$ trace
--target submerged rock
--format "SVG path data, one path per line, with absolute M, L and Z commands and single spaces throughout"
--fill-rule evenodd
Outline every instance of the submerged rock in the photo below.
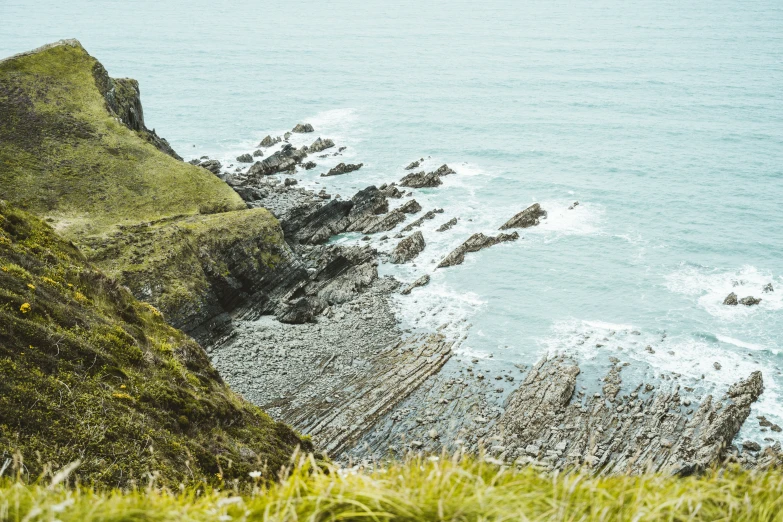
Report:
M 422 225 L 424 221 L 434 219 L 435 215 L 439 213 L 443 213 L 443 209 L 435 209 L 427 212 L 423 216 L 407 225 L 401 230 L 402 234 L 408 232 Z
M 390 261 L 395 264 L 399 264 L 407 262 L 415 258 L 425 247 L 425 242 L 421 232 L 418 231 L 401 240 L 390 255 Z
M 539 203 L 535 203 L 517 214 L 500 227 L 500 230 L 504 230 L 514 228 L 526 228 L 538 225 L 541 217 L 546 217 L 547 212 L 541 208 Z
M 757 305 L 763 300 L 760 298 L 756 298 L 752 296 L 748 296 L 739 300 L 739 304 L 741 304 L 747 306 L 752 306 Z
M 316 167 L 317 166 L 315 162 L 311 161 L 309 161 L 307 162 L 302 164 L 302 167 L 306 170 L 310 170 Z
M 314 132 L 314 129 L 312 125 L 308 123 L 303 123 L 305 124 L 300 123 L 295 126 L 292 130 L 292 132 L 297 133 L 307 133 Z
M 723 305 L 736 306 L 738 303 L 738 298 L 736 294 L 737 293 L 732 292 L 723 300 Z
M 420 166 L 420 162 L 418 161 L 419 160 L 411 162 L 407 167 L 406 165 L 405 170 L 412 170 L 419 167 Z
M 770 293 L 774 292 L 773 284 L 771 283 L 769 283 L 763 287 L 763 293 Z
M 427 173 L 421 170 L 421 172 L 409 174 L 400 180 L 400 185 L 405 187 L 416 188 L 427 188 L 436 187 L 442 184 L 442 182 L 439 176 L 433 172 Z
M 454 217 L 440 226 L 439 228 L 438 226 L 437 232 L 442 232 L 446 231 L 450 229 L 455 225 L 457 224 L 458 220 L 458 218 Z
M 326 173 L 322 173 L 320 177 L 325 177 L 346 174 L 360 169 L 363 165 L 363 163 L 355 164 L 347 164 L 341 162 Z
M 330 139 L 323 139 L 319 137 L 308 147 L 308 153 L 316 153 L 335 146 L 334 142 Z
M 462 264 L 466 253 L 471 252 L 476 252 L 482 249 L 487 248 L 502 242 L 513 241 L 519 238 L 519 234 L 516 232 L 509 234 L 502 233 L 497 236 L 487 236 L 482 233 L 477 233 L 472 236 L 443 259 L 437 268 L 447 267 Z
M 252 155 L 254 157 L 263 157 L 264 154 L 262 153 L 264 152 L 259 149 L 258 149 L 254 151 Z
M 411 293 L 413 289 L 427 285 L 430 281 L 430 275 L 425 274 L 413 282 L 400 292 L 402 293 L 400 294 L 407 295 Z
M 253 161 L 253 157 L 250 153 L 246 153 L 241 155 L 236 158 L 236 161 L 242 163 L 252 163 Z

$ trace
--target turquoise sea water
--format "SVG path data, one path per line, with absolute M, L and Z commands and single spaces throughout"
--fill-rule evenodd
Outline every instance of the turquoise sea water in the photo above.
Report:
M 780 1 L 430 2 L 233 2 L 40 2 L 1 0 L 0 56 L 11 55 L 64 37 L 75 37 L 115 75 L 139 79 L 147 121 L 185 157 L 205 154 L 227 160 L 249 150 L 266 134 L 281 134 L 300 121 L 312 122 L 318 134 L 349 147 L 343 160 L 365 162 L 363 170 L 324 182 L 329 192 L 348 196 L 365 185 L 399 180 L 407 163 L 420 157 L 431 157 L 425 167 L 448 163 L 458 171 L 440 187 L 415 194 L 426 210 L 442 206 L 446 212 L 422 228 L 428 245 L 415 266 L 382 268 L 406 281 L 432 272 L 432 284 L 401 301 L 401 319 L 409 326 L 433 327 L 452 320 L 450 331 L 467 336 L 460 349 L 497 365 L 530 364 L 548 351 L 569 351 L 583 361 L 585 387 L 595 387 L 610 355 L 633 363 L 623 371 L 628 383 L 674 372 L 697 395 L 725 386 L 759 368 L 763 371 L 767 390 L 753 412 L 783 425 L 783 9 Z M 523 231 L 524 239 L 470 255 L 462 267 L 433 271 L 435 262 L 475 231 L 492 232 L 515 213 L 538 200 L 550 215 L 538 228 Z M 764 298 L 759 307 L 724 307 L 721 302 L 730 291 Z M 743 437 L 782 439 L 748 422 Z M 335 157 L 299 179 L 313 186 Z M 438 235 L 433 229 L 454 215 L 462 219 L 452 231 Z M 763 285 L 772 282 L 776 292 L 761 294 Z

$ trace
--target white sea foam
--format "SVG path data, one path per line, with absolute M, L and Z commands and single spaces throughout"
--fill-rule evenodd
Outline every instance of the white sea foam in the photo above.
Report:
M 780 290 L 773 292 L 763 293 L 763 287 L 770 283 L 781 288 L 780 279 L 749 265 L 734 271 L 721 271 L 704 267 L 687 265 L 666 276 L 666 287 L 671 291 L 679 294 L 696 297 L 698 304 L 711 315 L 727 321 L 737 321 L 759 312 L 783 309 L 783 294 Z M 762 298 L 760 305 L 748 307 L 742 305 L 730 306 L 722 304 L 727 295 L 733 292 L 740 298 L 751 296 Z
M 580 202 L 578 206 L 573 206 L 574 200 L 545 200 L 540 202 L 542 208 L 547 211 L 547 217 L 540 220 L 540 225 L 525 230 L 525 234 L 546 236 L 548 240 L 565 235 L 587 235 L 602 233 L 601 225 L 604 214 L 603 206 L 589 202 Z

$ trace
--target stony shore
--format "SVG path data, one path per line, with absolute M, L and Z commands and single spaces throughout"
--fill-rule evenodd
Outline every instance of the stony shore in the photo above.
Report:
M 720 401 L 710 395 L 695 397 L 669 382 L 623 384 L 620 375 L 625 363 L 611 357 L 601 390 L 589 396 L 578 382 L 580 367 L 566 355 L 545 356 L 534 366 L 490 370 L 478 361 L 453 357 L 463 338 L 447 338 L 443 333 L 402 331 L 390 297 L 396 293 L 409 294 L 430 281 L 427 273 L 406 286 L 389 277 L 378 278 L 377 267 L 380 262 L 408 263 L 427 247 L 418 227 L 444 209 L 424 209 L 413 199 L 398 201 L 407 189 L 438 187 L 454 171 L 445 165 L 432 172 L 401 173 L 400 184 L 367 187 L 348 199 L 299 187 L 295 172 L 317 166 L 307 155 L 336 147 L 332 140 L 316 139 L 310 147 L 293 148 L 285 138 L 266 137 L 260 147 L 284 146 L 245 170 L 219 174 L 253 207 L 266 207 L 280 220 L 291 252 L 289 265 L 297 274 L 263 307 L 248 305 L 223 318 L 220 336 L 206 343 L 213 362 L 231 386 L 275 417 L 310 435 L 320 449 L 345 462 L 375 460 L 412 451 L 467 450 L 500 461 L 562 469 L 575 465 L 589 465 L 602 472 L 641 472 L 650 468 L 688 474 L 731 458 L 753 468 L 780 461 L 780 443 L 765 448 L 735 445 L 734 439 L 750 413 L 751 404 L 764 392 L 762 374 L 741 376 Z M 476 233 L 440 262 L 439 269 L 461 263 L 466 254 L 520 237 L 513 229 L 537 226 L 547 211 L 535 203 L 503 223 L 497 236 Z M 382 252 L 366 246 L 326 246 L 328 240 L 341 232 L 389 233 L 413 216 Z M 446 230 L 458 220 L 454 217 L 438 230 Z M 406 170 L 417 169 L 420 162 L 413 162 Z M 338 173 L 349 175 L 351 169 L 340 168 Z

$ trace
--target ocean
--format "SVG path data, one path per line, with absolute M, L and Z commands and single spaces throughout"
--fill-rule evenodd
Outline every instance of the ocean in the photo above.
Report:
M 400 320 L 408 328 L 434 329 L 448 322 L 447 333 L 464 337 L 455 365 L 477 356 L 500 367 L 531 364 L 548 352 L 568 352 L 581 362 L 580 386 L 597 390 L 611 356 L 632 363 L 622 371 L 627 387 L 656 378 L 666 386 L 688 386 L 693 394 L 718 393 L 756 369 L 763 372 L 766 390 L 752 412 L 783 426 L 783 5 L 778 1 L 552 1 L 246 2 L 108 2 L 0 1 L 0 55 L 6 56 L 63 38 L 76 38 L 116 77 L 130 76 L 140 81 L 146 121 L 186 159 L 207 154 L 229 164 L 241 152 L 252 152 L 263 135 L 280 135 L 300 121 L 313 124 L 315 135 L 293 138 L 307 144 L 318 135 L 347 147 L 343 157 L 320 161 L 317 169 L 296 175 L 301 183 L 347 197 L 365 186 L 400 180 L 409 162 L 424 157 L 426 171 L 446 163 L 458 171 L 437 188 L 415 191 L 424 210 L 445 209 L 422 227 L 427 247 L 411 266 L 382 265 L 380 271 L 408 282 L 428 272 L 431 284 L 398 299 Z M 521 239 L 468 255 L 462 266 L 435 270 L 436 263 L 474 232 L 494 233 L 508 218 L 536 201 L 549 213 L 539 226 L 521 231 Z M 360 171 L 323 180 L 318 175 L 339 161 L 364 162 Z M 782 434 L 763 431 L 752 416 L 741 432 L 742 438 L 783 440 Z M 731 292 L 763 298 L 758 307 L 723 306 L 723 299 Z M 453 216 L 460 220 L 449 232 L 434 230 Z M 336 238 L 337 243 L 361 241 L 357 234 Z M 761 293 L 772 282 L 774 292 Z

